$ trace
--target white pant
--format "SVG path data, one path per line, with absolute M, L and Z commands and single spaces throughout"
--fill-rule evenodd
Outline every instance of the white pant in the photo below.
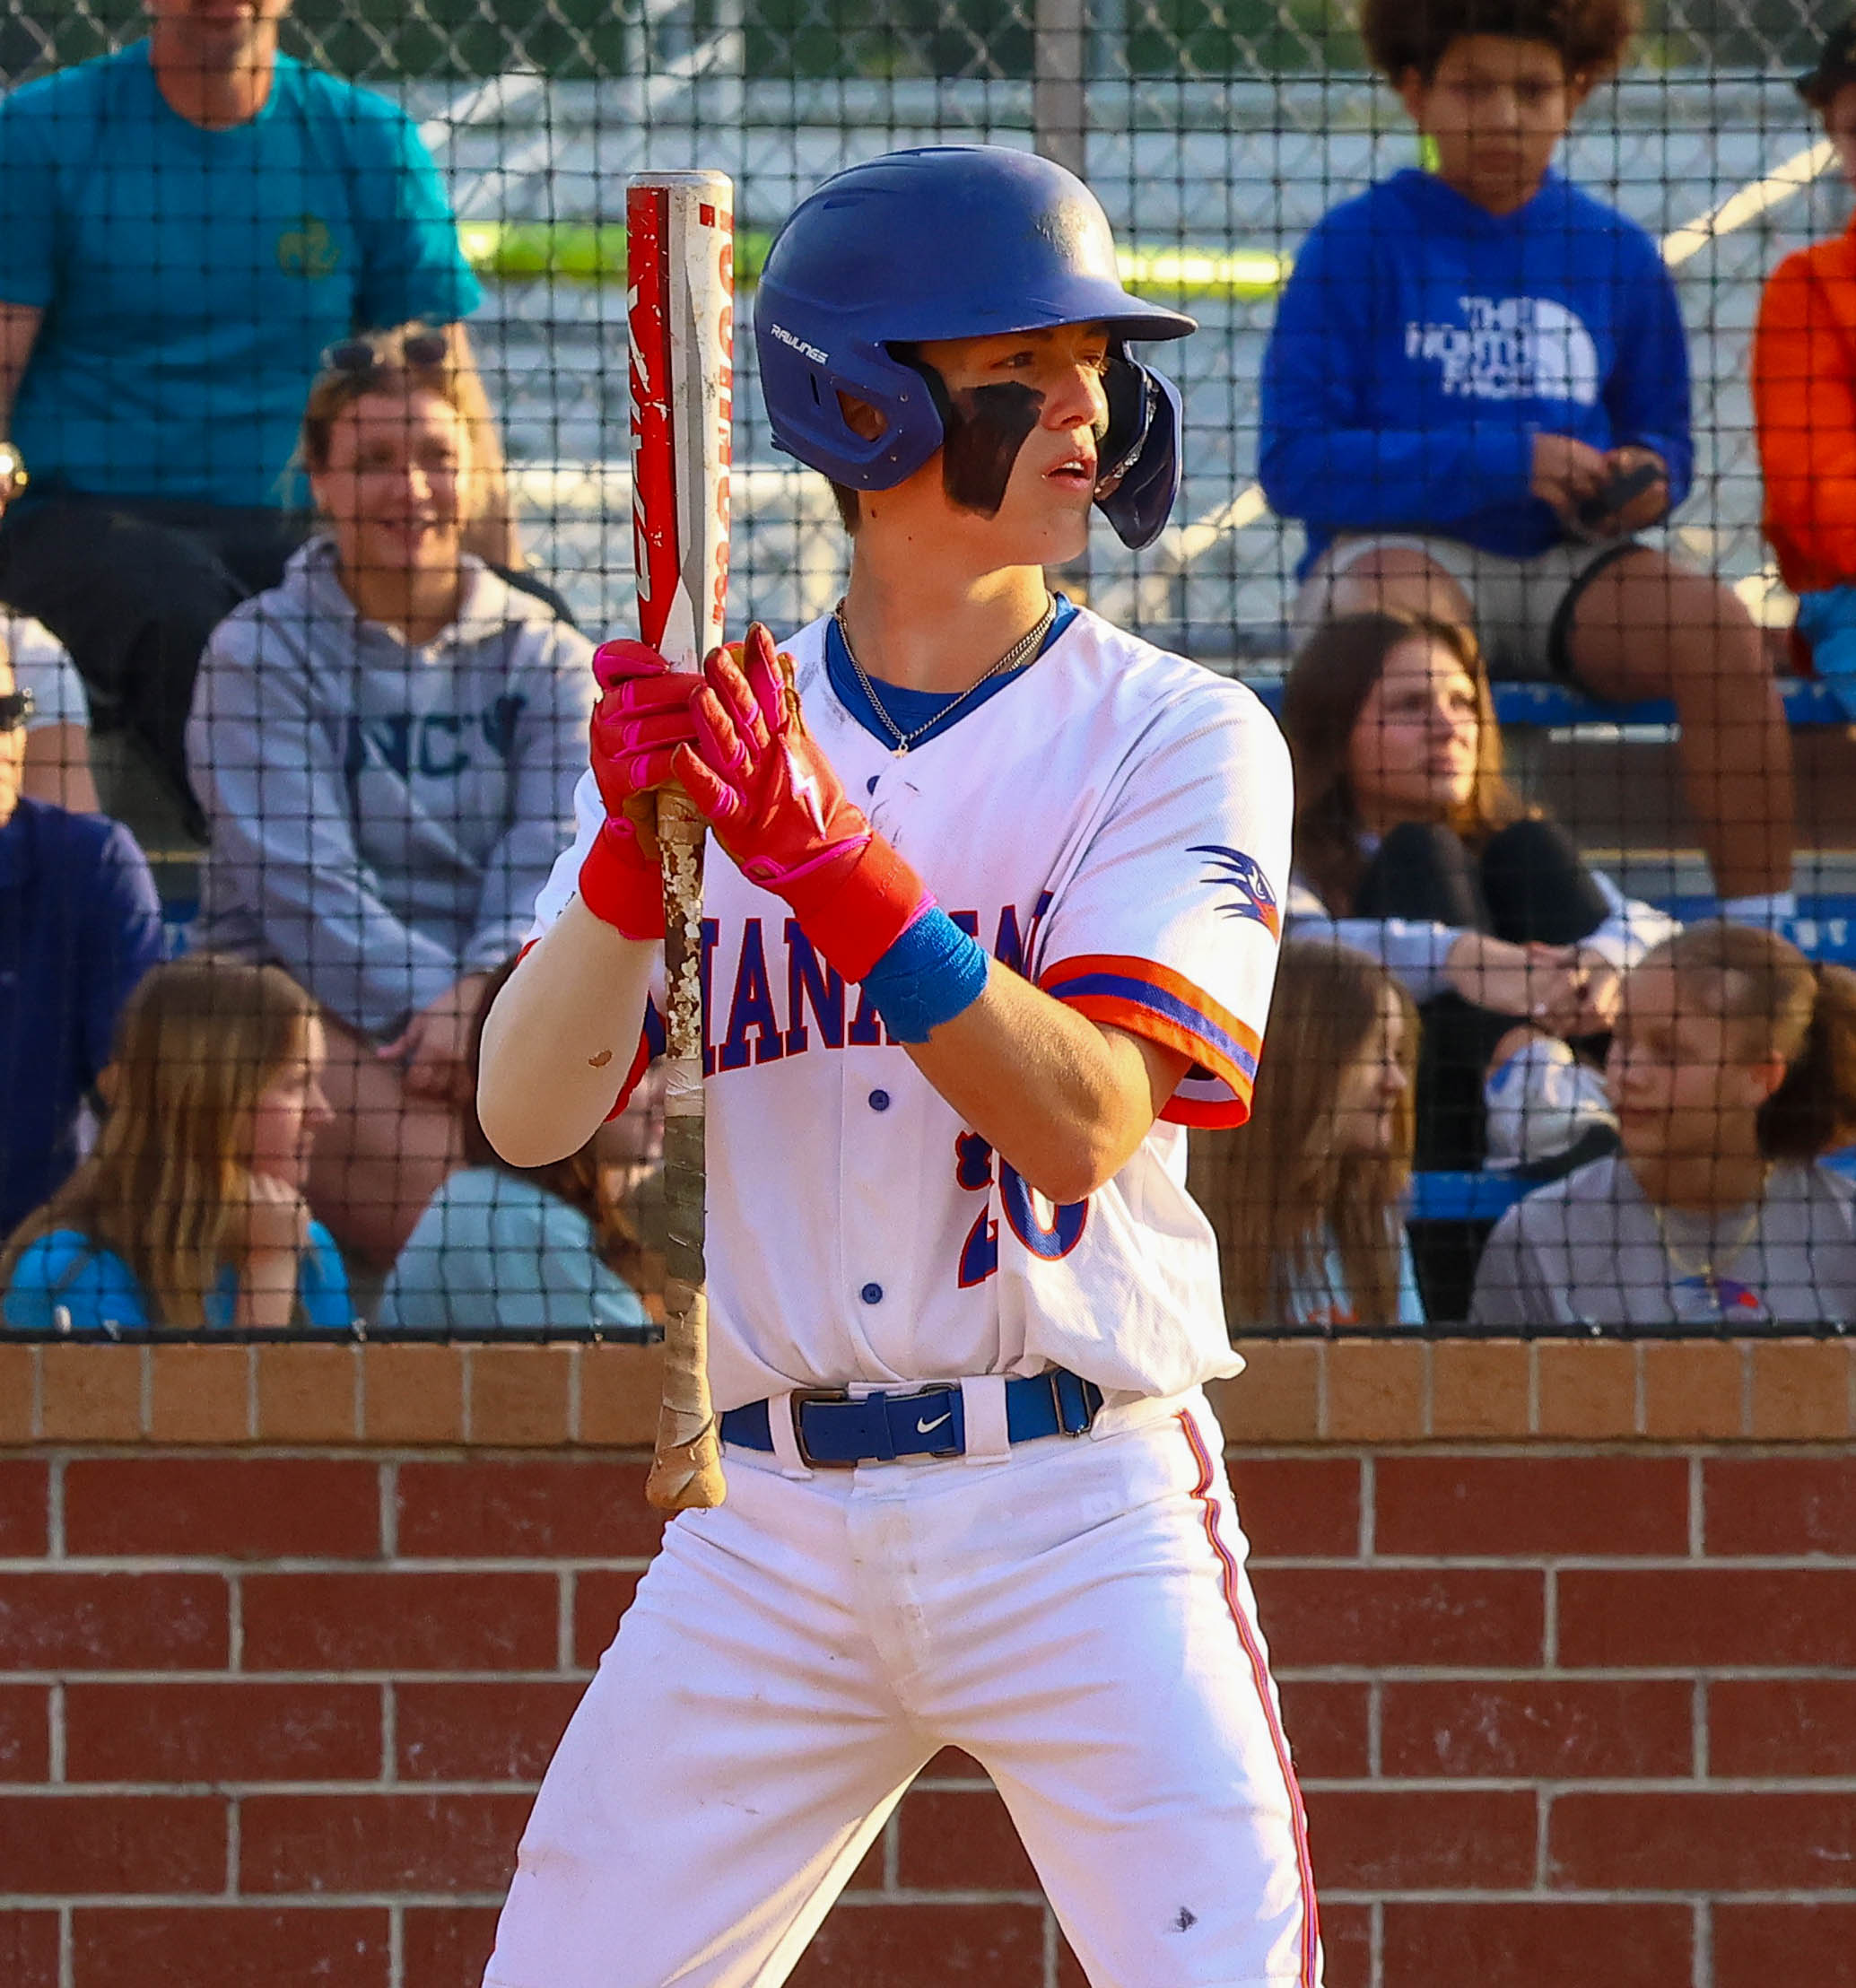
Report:
M 773 1988 L 783 1981 L 912 1778 L 944 1744 L 963 1748 L 991 1774 L 1094 1988 L 1318 1988 L 1320 1963 L 1303 1821 L 1242 1562 L 1246 1551 L 1221 1464 L 1218 1426 L 1198 1394 L 1105 1417 L 1091 1437 L 1030 1443 L 1000 1460 L 883 1464 L 797 1477 L 771 1460 L 730 1449 L 728 1503 L 675 1521 L 555 1754 L 526 1831 L 484 1988 Z

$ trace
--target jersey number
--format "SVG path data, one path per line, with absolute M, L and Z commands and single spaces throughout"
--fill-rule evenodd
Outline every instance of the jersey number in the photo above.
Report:
M 1034 1256 L 1055 1261 L 1067 1255 L 1083 1235 L 1088 1216 L 1089 1203 L 1053 1204 L 1034 1196 L 1019 1173 L 976 1134 L 963 1133 L 955 1142 L 957 1185 L 969 1191 L 984 1193 L 991 1187 L 997 1164 L 1002 1209 L 1012 1232 Z M 983 1283 L 998 1269 L 998 1224 L 982 1206 L 962 1247 L 958 1283 L 963 1289 Z M 1040 1205 L 1050 1212 L 1049 1223 L 1041 1218 Z

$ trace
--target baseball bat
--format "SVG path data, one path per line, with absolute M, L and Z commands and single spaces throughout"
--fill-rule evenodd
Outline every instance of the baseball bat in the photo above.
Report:
M 733 354 L 733 187 L 727 175 L 710 170 L 634 175 L 627 187 L 634 546 L 640 637 L 678 669 L 694 669 L 722 640 L 728 580 Z M 701 986 L 701 862 L 706 825 L 683 794 L 674 790 L 658 794 L 656 828 L 665 876 L 667 1081 L 664 1148 L 667 1229 L 664 1395 L 647 1497 L 662 1511 L 712 1507 L 725 1496 L 717 1425 L 708 1382 L 704 1213 L 705 1193 Z

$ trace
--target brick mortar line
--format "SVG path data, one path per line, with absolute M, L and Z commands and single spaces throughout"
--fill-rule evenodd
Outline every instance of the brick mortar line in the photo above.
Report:
M 121 1910 L 230 1911 L 478 1910 L 501 1906 L 506 1892 L 272 1892 L 151 1894 L 0 1894 L 0 1910 L 22 1912 L 112 1912 Z M 1856 1890 L 1754 1889 L 1750 1890 L 1635 1889 L 1623 1893 L 1586 1888 L 1545 1891 L 1508 1887 L 1481 1890 L 1430 1887 L 1410 1890 L 1390 1888 L 1370 1891 L 1326 1885 L 1318 1888 L 1321 1903 L 1356 1907 L 1380 1905 L 1613 1905 L 1624 1909 L 1643 1905 L 1686 1905 L 1705 1908 L 1754 1905 L 1856 1905 Z M 932 1891 L 917 1888 L 893 1890 L 861 1888 L 842 1893 L 839 1903 L 858 1905 L 909 1905 L 928 1909 L 949 1904 L 1044 1905 L 1042 1892 L 959 1890 Z
M 66 1536 L 65 1484 L 65 1463 L 60 1460 L 53 1463 L 47 1475 L 47 1558 L 57 1563 L 65 1557 Z
M 172 1907 L 204 1911 L 299 1909 L 354 1910 L 358 1907 L 473 1910 L 501 1904 L 504 1892 L 334 1892 L 244 1893 L 228 1899 L 216 1893 L 0 1894 L 0 1908 L 10 1911 L 108 1910 Z M 1584 1888 L 1543 1892 L 1509 1886 L 1481 1890 L 1433 1887 L 1370 1890 L 1323 1885 L 1319 1891 L 1322 1901 L 1357 1906 L 1375 1904 L 1515 1904 L 1634 1905 L 1856 1904 L 1856 1890 L 1749 1889 L 1746 1890 L 1634 1889 L 1625 1894 Z M 928 1891 L 919 1888 L 893 1891 L 860 1888 L 842 1894 L 846 1901 L 936 1905 L 951 1902 L 1037 1902 L 1044 1896 L 1027 1892 Z
M 1586 1888 L 1547 1892 L 1507 1887 L 1479 1891 L 1431 1887 L 1414 1890 L 1385 1889 L 1370 1891 L 1318 1885 L 1320 1901 L 1357 1906 L 1376 1904 L 1459 1905 L 1468 1904 L 1503 1905 L 1541 1904 L 1599 1905 L 1691 1905 L 1795 1904 L 1804 1905 L 1856 1904 L 1856 1891 L 1781 1890 L 1713 1891 L 1634 1889 L 1626 1893 Z
M 210 1781 L 171 1779 L 151 1781 L 113 1780 L 0 1783 L 0 1794 L 41 1800 L 76 1798 L 197 1799 L 216 1796 L 233 1802 L 266 1796 L 405 1796 L 418 1798 L 533 1793 L 541 1783 L 538 1777 L 518 1780 L 356 1780 L 352 1777 L 322 1780 L 224 1778 Z M 985 1796 L 998 1792 L 991 1781 L 920 1779 L 911 1783 L 909 1792 Z M 1303 1781 L 1304 1786 L 1342 1788 L 1343 1781 Z M 1361 1785 L 1406 1786 L 1403 1781 Z M 1475 1786 L 1486 1788 L 1494 1783 L 1476 1782 Z M 1850 1777 L 1856 1792 L 1856 1777 Z
M 1407 1682 L 1481 1684 L 1506 1677 L 1519 1682 L 1568 1681 L 1625 1683 L 1645 1681 L 1791 1681 L 1842 1678 L 1856 1683 L 1856 1665 L 1843 1662 L 1787 1665 L 1589 1666 L 1482 1666 L 1460 1664 L 1401 1665 L 1392 1668 L 1346 1664 L 1271 1666 L 1276 1682 L 1381 1683 L 1390 1687 Z
M 379 1687 L 379 1701 L 381 1748 L 381 1783 L 387 1785 L 398 1785 L 397 1766 L 399 1750 L 397 1692 L 390 1682 L 382 1682 Z
M 390 1459 L 381 1459 L 378 1471 L 378 1490 L 379 1501 L 379 1532 L 383 1559 L 395 1560 L 400 1557 L 398 1538 L 399 1508 L 398 1493 L 399 1463 Z
M 1400 1665 L 1395 1667 L 1337 1664 L 1271 1667 L 1275 1681 L 1396 1686 L 1408 1683 L 1486 1685 L 1490 1683 L 1787 1682 L 1856 1679 L 1856 1664 L 1841 1661 L 1780 1665 L 1686 1664 L 1563 1666 L 1540 1663 Z M 179 1668 L 148 1670 L 71 1666 L 0 1669 L 0 1686 L 55 1686 L 72 1683 L 134 1686 L 222 1684 L 320 1684 L 324 1685 L 589 1683 L 597 1665 L 569 1670 L 539 1670 L 533 1667 L 445 1670 L 380 1667 L 293 1670 Z
M 134 1555 L 69 1556 L 54 1561 L 47 1557 L 0 1556 L 0 1575 L 42 1574 L 147 1575 L 208 1574 L 229 1577 L 279 1575 L 388 1575 L 411 1574 L 569 1573 L 573 1574 L 644 1573 L 651 1558 L 632 1556 L 606 1559 L 545 1556 L 468 1559 L 431 1559 L 374 1556 L 343 1558 L 295 1556 L 265 1558 L 179 1554 L 162 1556 L 142 1553 Z
M 65 1436 L 0 1442 L 0 1455 L 17 1460 L 137 1462 L 153 1467 L 165 1463 L 278 1461 L 466 1464 L 536 1462 L 571 1450 L 573 1461 L 637 1465 L 640 1490 L 652 1457 L 650 1445 L 569 1442 L 565 1437 L 524 1443 L 475 1443 L 450 1438 L 430 1445 L 350 1436 L 321 1443 L 261 1436 L 197 1441 L 171 1438 L 87 1439 Z M 1819 1447 L 1849 1447 L 1848 1438 L 1819 1438 Z M 1306 1455 L 1307 1444 L 1285 1448 L 1285 1456 Z M 1798 1443 L 1781 1444 L 1779 1454 L 1794 1454 Z
M 1224 1452 L 1228 1464 L 1240 1470 L 1244 1463 L 1399 1461 L 1465 1462 L 1636 1460 L 1770 1463 L 1841 1460 L 1856 1452 L 1856 1434 L 1792 1438 L 1517 1438 L 1437 1437 L 1415 1440 L 1310 1437 L 1292 1444 L 1273 1443 L 1268 1448 L 1233 1439 Z M 481 1463 L 502 1468 L 545 1462 L 591 1469 L 616 1465 L 635 1472 L 640 1487 L 650 1463 L 649 1451 L 551 1437 L 508 1448 L 407 1448 L 401 1444 L 283 1443 L 262 1435 L 232 1443 L 146 1439 L 133 1447 L 92 1448 L 80 1444 L 0 1440 L 0 1461 L 138 1462 L 155 1468 L 169 1464 L 283 1461 L 337 1465 L 390 1462 L 460 1469 Z
M 1537 1822 L 1544 1831 L 1555 1802 L 1579 1797 L 1785 1798 L 1800 1801 L 1856 1794 L 1856 1777 L 1797 1775 L 1766 1778 L 1683 1779 L 1662 1776 L 1633 1779 L 1613 1775 L 1552 1782 L 1512 1777 L 1300 1777 L 1303 1792 L 1317 1795 L 1372 1794 L 1390 1797 L 1534 1794 L 1538 1801 Z M 236 1825 L 240 1803 L 260 1799 L 350 1801 L 474 1801 L 494 1797 L 535 1795 L 540 1780 L 475 1782 L 380 1781 L 65 1782 L 56 1783 L 0 1783 L 0 1798 L 32 1802 L 107 1801 L 223 1801 Z M 997 1792 L 991 1783 L 943 1783 L 911 1792 L 984 1797 Z
M 1659 1456 L 1667 1460 L 1694 1456 L 1703 1460 L 1791 1461 L 1810 1449 L 1845 1456 L 1856 1448 L 1856 1434 L 1788 1438 L 1701 1435 L 1654 1437 L 1639 1434 L 1627 1436 L 1520 1435 L 1397 1437 L 1376 1441 L 1355 1437 L 1286 1440 L 1228 1437 L 1224 1450 L 1227 1461 L 1368 1460 L 1374 1458 L 1418 1459 L 1436 1462 L 1456 1456 L 1471 1462 L 1532 1460 L 1583 1461 L 1597 1452 L 1638 1459 Z
M 143 1575 L 200 1573 L 228 1576 L 528 1573 L 644 1573 L 657 1556 L 426 1556 L 370 1553 L 351 1556 L 293 1555 L 268 1556 L 144 1552 L 128 1555 L 0 1556 L 0 1575 L 45 1573 Z M 1377 1569 L 1411 1572 L 1627 1572 L 1633 1574 L 1698 1571 L 1856 1573 L 1856 1554 L 1834 1556 L 1807 1551 L 1789 1554 L 1688 1556 L 1663 1552 L 1637 1554 L 1544 1553 L 1500 1555 L 1380 1554 L 1360 1557 L 1300 1555 L 1254 1556 L 1245 1563 L 1251 1572 L 1358 1572 Z
M 49 1686 L 74 1683 L 105 1683 L 144 1687 L 164 1684 L 292 1684 L 357 1685 L 454 1683 L 588 1683 L 595 1672 L 592 1666 L 569 1672 L 527 1669 L 462 1671 L 372 1669 L 332 1670 L 327 1667 L 305 1671 L 177 1669 L 148 1671 L 88 1670 L 77 1667 L 26 1670 L 0 1670 L 0 1685 Z

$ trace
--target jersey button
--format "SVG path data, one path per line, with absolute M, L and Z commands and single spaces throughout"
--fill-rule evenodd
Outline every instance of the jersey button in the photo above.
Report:
M 881 1302 L 884 1295 L 882 1285 L 873 1281 L 865 1284 L 861 1288 L 859 1295 L 865 1304 L 873 1305 Z
M 879 1112 L 888 1110 L 892 1101 L 889 1094 L 884 1090 L 879 1088 L 872 1091 L 868 1096 L 868 1103 L 872 1110 Z

